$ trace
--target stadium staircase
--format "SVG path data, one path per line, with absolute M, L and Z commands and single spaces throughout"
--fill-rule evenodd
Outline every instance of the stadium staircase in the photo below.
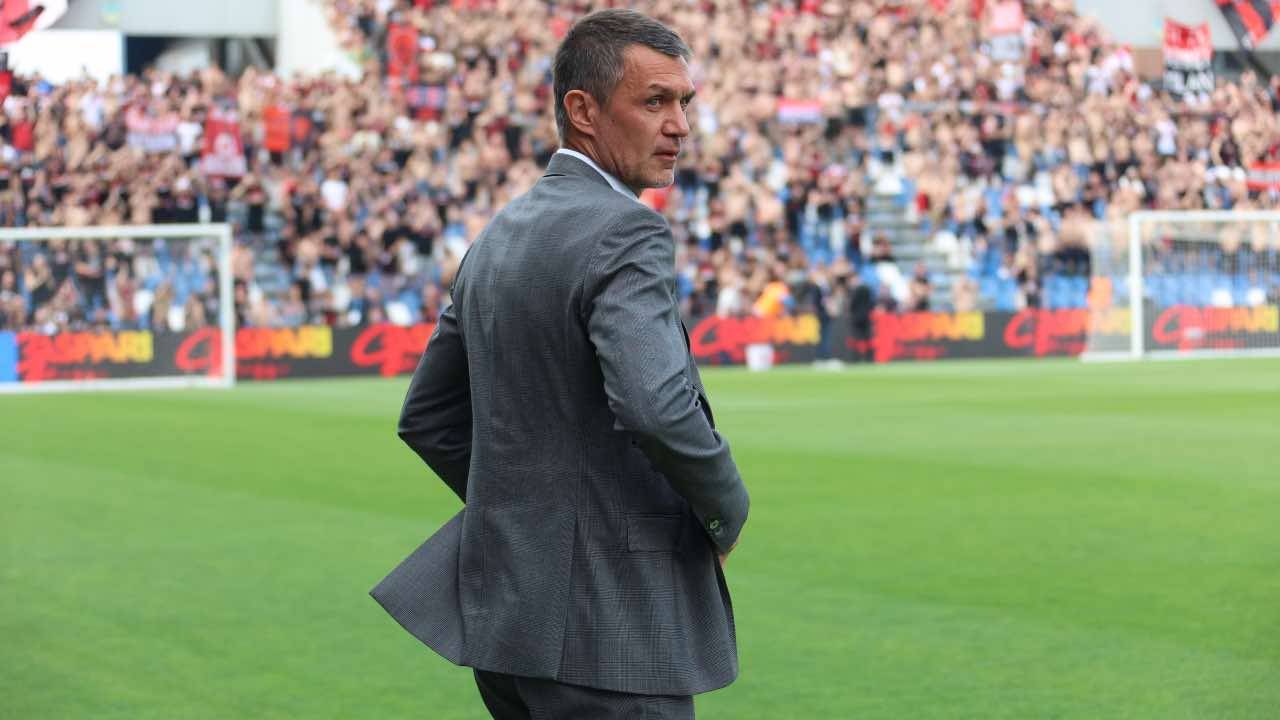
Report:
M 890 244 L 898 267 L 905 278 L 910 279 L 918 262 L 923 262 L 928 271 L 932 287 L 931 307 L 935 309 L 949 309 L 952 304 L 952 285 L 959 272 L 949 269 L 946 254 L 931 245 L 929 235 L 920 222 L 912 218 L 908 208 L 909 198 L 905 197 L 905 193 L 895 194 L 872 193 L 866 198 L 864 235 L 867 241 L 863 248 L 864 257 L 869 255 L 871 248 L 870 241 L 879 236 L 885 236 Z

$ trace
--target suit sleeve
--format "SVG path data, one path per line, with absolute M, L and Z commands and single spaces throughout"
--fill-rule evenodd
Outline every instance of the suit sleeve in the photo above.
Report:
M 723 553 L 734 544 L 747 518 L 749 497 L 725 439 L 712 427 L 701 407 L 697 389 L 687 372 L 687 358 L 674 295 L 674 242 L 667 224 L 659 217 L 641 208 L 627 216 L 627 223 L 601 240 L 588 267 L 583 294 L 583 309 L 589 337 L 596 351 L 610 407 L 622 429 L 629 431 L 656 469 L 668 479 L 674 490 L 687 500 L 715 546 Z
M 467 361 L 454 309 L 451 304 L 442 314 L 414 373 L 403 406 L 398 425 L 398 436 L 465 502 L 471 453 L 472 433 L 472 412 Z

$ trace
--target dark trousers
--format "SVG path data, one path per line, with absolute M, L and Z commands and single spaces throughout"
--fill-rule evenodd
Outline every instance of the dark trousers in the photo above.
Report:
M 670 696 L 631 694 L 560 683 L 552 680 L 536 679 L 476 670 L 474 674 L 483 702 L 495 720 L 694 720 L 694 705 L 692 696 Z

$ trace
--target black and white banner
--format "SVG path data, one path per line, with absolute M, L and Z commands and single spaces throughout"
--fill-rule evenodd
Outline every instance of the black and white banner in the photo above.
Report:
M 1163 47 L 1165 64 L 1164 89 L 1174 95 L 1182 98 L 1193 97 L 1206 97 L 1214 90 L 1214 74 L 1212 68 L 1213 51 L 1208 22 L 1194 27 L 1165 18 Z

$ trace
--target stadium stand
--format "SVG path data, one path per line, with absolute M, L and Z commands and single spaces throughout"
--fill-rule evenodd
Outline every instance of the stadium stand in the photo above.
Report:
M 847 313 L 849 277 L 859 275 L 884 311 L 1083 307 L 1088 294 L 1090 226 L 1116 222 L 1137 209 L 1277 209 L 1280 192 L 1250 186 L 1247 171 L 1257 163 L 1280 161 L 1280 78 L 1244 73 L 1198 101 L 1176 99 L 1135 74 L 1132 55 L 1065 0 L 1028 1 L 1013 34 L 1022 50 L 1013 56 L 989 33 L 992 9 L 979 0 L 698 2 L 657 1 L 651 13 L 676 27 L 695 50 L 693 131 L 674 186 L 643 197 L 669 219 L 676 236 L 683 308 L 692 314 L 750 314 L 767 293 L 771 312 Z M 574 18 L 602 3 L 525 0 L 327 0 L 340 40 L 366 71 L 361 79 L 277 76 L 252 69 L 233 79 L 213 69 L 182 77 L 151 71 L 97 85 L 90 81 L 53 85 L 38 77 L 17 77 L 0 113 L 0 227 L 223 221 L 234 224 L 237 318 L 242 326 L 348 325 L 433 319 L 460 257 L 494 211 L 534 182 L 557 143 L 551 111 L 550 55 Z M 120 241 L 0 246 L 0 329 L 148 328 L 160 332 L 204 325 L 214 310 L 211 256 L 190 246 Z M 1202 302 L 1280 292 L 1280 248 L 1242 248 L 1250 263 L 1214 251 L 1151 289 L 1159 302 Z M 211 111 L 236 110 L 248 171 L 240 178 L 209 176 L 201 170 L 202 136 Z M 1247 278 L 1232 267 L 1261 269 Z

